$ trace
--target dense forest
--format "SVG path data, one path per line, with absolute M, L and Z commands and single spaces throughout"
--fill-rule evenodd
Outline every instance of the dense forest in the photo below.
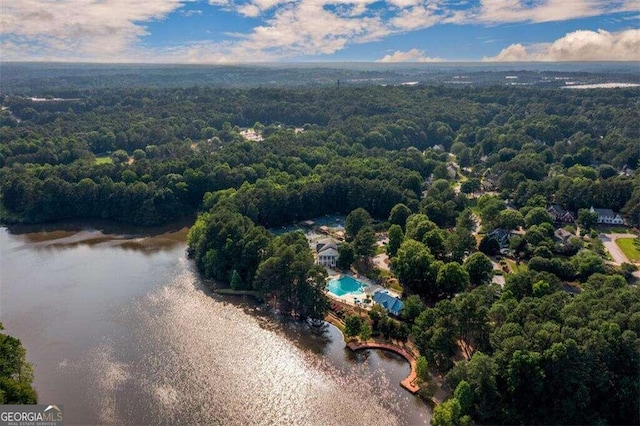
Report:
M 196 211 L 206 193 L 230 188 L 239 192 L 235 198 L 249 197 L 271 206 L 255 206 L 244 202 L 247 216 L 268 227 L 323 213 L 347 213 L 355 207 L 366 207 L 375 218 L 386 217 L 392 206 L 401 201 L 414 209 L 419 202 L 438 201 L 427 207 L 430 218 L 441 225 L 454 225 L 451 206 L 460 212 L 463 201 L 442 192 L 422 200 L 426 179 L 448 179 L 449 152 L 455 155 L 460 168 L 472 168 L 471 179 L 490 173 L 500 191 L 519 207 L 536 195 L 574 209 L 603 206 L 622 211 L 630 221 L 638 221 L 640 191 L 632 175 L 639 162 L 637 89 L 571 92 L 500 88 L 472 89 L 450 89 L 429 87 L 366 87 L 321 89 L 153 89 L 85 91 L 73 101 L 37 101 L 15 96 L 6 96 L 0 122 L 1 197 L 6 219 L 33 222 L 82 217 L 106 218 L 141 224 L 159 224 Z M 257 127 L 264 140 L 258 143 L 242 138 L 239 127 Z
M 416 86 L 269 89 L 173 88 L 100 89 L 50 93 L 62 99 L 34 100 L 14 94 L 5 96 L 0 121 L 0 188 L 3 221 L 36 222 L 75 218 L 106 218 L 150 226 L 199 212 L 188 238 L 189 252 L 203 276 L 230 283 L 233 289 L 253 290 L 282 312 L 319 321 L 331 306 L 324 293 L 326 270 L 315 265 L 313 253 L 303 232 L 274 236 L 268 229 L 328 214 L 345 214 L 346 241 L 339 246 L 341 268 L 371 272 L 370 258 L 375 252 L 376 233 L 385 233 L 392 274 L 404 294 L 405 308 L 398 319 L 372 308 L 363 334 L 412 341 L 432 370 L 445 377 L 454 393 L 434 411 L 434 424 L 639 423 L 640 329 L 640 294 L 632 283 L 635 266 L 610 262 L 598 233 L 592 206 L 620 212 L 629 225 L 639 224 L 640 208 L 638 89 L 566 91 L 500 87 L 455 88 Z M 547 212 L 550 205 L 559 205 L 577 216 L 570 224 L 561 224 Z M 504 276 L 504 285 L 491 284 L 495 275 Z M 558 228 L 568 237 L 558 240 Z M 492 261 L 502 265 L 498 275 Z

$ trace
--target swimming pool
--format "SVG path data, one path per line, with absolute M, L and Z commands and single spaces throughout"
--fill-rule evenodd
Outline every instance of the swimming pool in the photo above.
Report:
M 338 279 L 333 279 L 329 281 L 327 287 L 328 291 L 337 296 L 341 297 L 348 294 L 362 294 L 364 289 L 367 285 L 349 276 L 343 276 Z

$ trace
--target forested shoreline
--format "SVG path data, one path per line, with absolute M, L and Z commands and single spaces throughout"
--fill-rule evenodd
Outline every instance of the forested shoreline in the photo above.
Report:
M 4 333 L 0 333 L 0 404 L 37 404 L 37 394 L 32 384 L 33 380 L 33 365 L 26 360 L 26 352 L 20 340 L 14 337 Z M 2 323 L 0 323 L 0 331 L 4 330 Z

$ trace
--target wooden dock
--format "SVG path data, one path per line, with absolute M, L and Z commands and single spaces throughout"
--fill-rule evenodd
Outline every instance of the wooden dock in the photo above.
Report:
M 409 362 L 411 369 L 410 374 L 404 379 L 400 383 L 401 386 L 413 394 L 417 393 L 420 389 L 416 382 L 417 377 L 416 366 L 416 360 L 414 356 L 404 349 L 400 347 L 386 343 L 370 342 L 361 343 L 357 342 L 350 342 L 346 344 L 352 351 L 356 351 L 364 349 L 380 349 L 390 351 L 398 354 L 405 358 Z

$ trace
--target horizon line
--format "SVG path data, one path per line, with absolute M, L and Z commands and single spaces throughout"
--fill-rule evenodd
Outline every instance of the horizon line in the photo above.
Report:
M 414 62 L 409 61 L 403 62 L 386 62 L 366 60 L 348 60 L 342 61 L 338 60 L 316 61 L 279 61 L 245 62 L 143 62 L 125 61 L 121 62 L 115 61 L 111 62 L 89 61 L 45 60 L 4 60 L 0 59 L 0 64 L 72 64 L 95 65 L 170 65 L 193 66 L 239 66 L 272 65 L 282 65 L 345 64 L 371 64 L 387 66 L 400 65 L 414 65 L 422 66 L 452 64 L 478 64 L 497 65 L 520 64 L 578 64 L 582 63 L 587 64 L 601 63 L 624 64 L 640 64 L 640 61 L 630 60 L 591 60 L 569 61 L 495 61 L 473 60 L 446 60 L 436 61 Z

